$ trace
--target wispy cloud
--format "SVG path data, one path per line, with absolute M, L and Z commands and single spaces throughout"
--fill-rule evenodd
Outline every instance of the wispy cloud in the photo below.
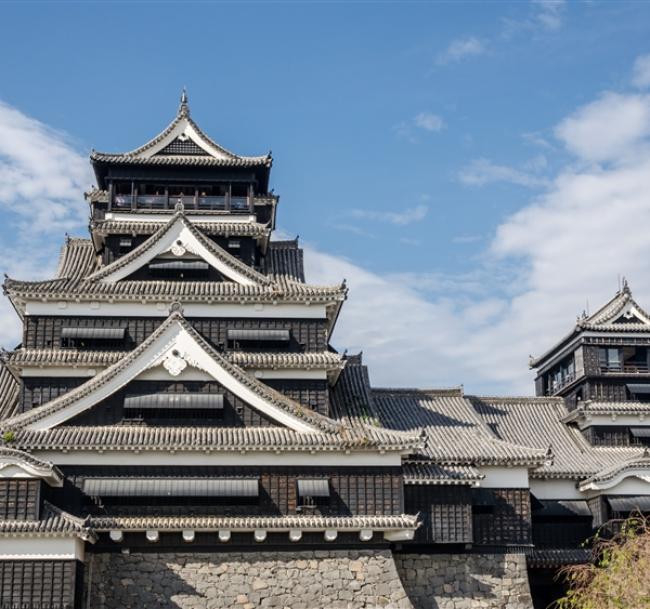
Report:
M 445 125 L 444 121 L 439 115 L 428 112 L 421 112 L 415 117 L 413 122 L 415 126 L 425 131 L 434 132 L 440 131 Z
M 443 119 L 440 115 L 429 112 L 421 112 L 408 121 L 402 121 L 395 126 L 396 133 L 401 137 L 413 142 L 417 142 L 416 132 L 435 133 L 439 132 L 445 127 L 445 123 Z
M 470 57 L 482 55 L 486 52 L 486 46 L 483 41 L 475 37 L 457 38 L 451 42 L 445 50 L 438 54 L 435 62 L 439 65 L 446 65 L 459 62 Z
M 342 276 L 347 277 L 351 295 L 342 312 L 335 337 L 336 343 L 363 350 L 375 384 L 381 385 L 442 386 L 464 383 L 469 391 L 487 393 L 533 393 L 532 376 L 526 365 L 529 353 L 538 354 L 567 332 L 587 299 L 597 305 L 613 297 L 620 273 L 628 276 L 638 301 L 650 303 L 650 243 L 646 228 L 650 222 L 650 135 L 638 104 L 648 103 L 637 95 L 607 93 L 571 113 L 554 131 L 572 161 L 552 177 L 546 190 L 500 224 L 474 272 L 459 276 L 437 272 L 433 261 L 430 273 L 406 273 L 388 276 L 372 273 L 352 263 L 309 248 L 307 257 L 308 279 L 326 283 Z M 397 352 L 400 366 L 394 366 Z
M 460 182 L 468 186 L 482 186 L 493 183 L 500 182 L 505 182 L 530 188 L 536 188 L 543 187 L 548 185 L 548 179 L 535 173 L 540 170 L 539 157 L 537 157 L 537 165 L 534 160 L 525 165 L 523 170 L 517 169 L 509 166 L 496 164 L 487 159 L 483 158 L 475 159 L 467 166 L 459 171 L 458 177 Z
M 383 211 L 356 209 L 350 210 L 349 216 L 355 218 L 387 223 L 399 226 L 404 226 L 424 219 L 428 212 L 428 206 L 421 204 L 410 208 L 406 208 L 400 211 Z
M 531 0 L 536 10 L 535 17 L 538 23 L 544 28 L 550 30 L 556 30 L 562 27 L 566 5 L 566 0 Z
M 502 19 L 502 28 L 501 37 L 507 39 L 523 34 L 548 33 L 552 33 L 559 30 L 563 27 L 566 15 L 566 11 L 568 4 L 565 0 L 531 0 L 528 15 L 524 18 L 519 19 L 505 18 Z
M 650 87 L 650 54 L 638 56 L 633 66 L 632 83 L 636 88 L 644 89 Z

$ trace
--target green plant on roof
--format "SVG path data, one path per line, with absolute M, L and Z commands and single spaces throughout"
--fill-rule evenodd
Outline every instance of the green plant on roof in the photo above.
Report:
M 8 443 L 12 443 L 15 439 L 15 432 L 11 431 L 7 431 L 2 434 L 2 438 L 3 442 Z

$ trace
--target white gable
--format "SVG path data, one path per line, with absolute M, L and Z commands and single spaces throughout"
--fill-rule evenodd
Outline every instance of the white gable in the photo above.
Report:
M 101 281 L 107 283 L 114 283 L 127 277 L 158 256 L 167 255 L 181 259 L 189 254 L 197 256 L 214 268 L 225 277 L 239 284 L 249 286 L 258 285 L 255 281 L 224 260 L 218 257 L 203 244 L 190 229 L 182 216 L 178 216 L 167 229 L 163 235 L 149 247 L 143 249 L 142 253 L 125 264 L 120 264 L 119 258 L 114 264 L 115 270 L 107 273 L 102 271 Z M 89 279 L 93 278 L 92 274 Z
M 156 143 L 135 155 L 138 158 L 148 159 L 162 150 L 171 143 L 178 138 L 182 141 L 188 139 L 198 146 L 215 159 L 232 159 L 232 156 L 227 154 L 224 150 L 217 148 L 197 131 L 188 116 L 182 116 L 170 131 Z
M 207 374 L 245 402 L 279 423 L 298 432 L 312 432 L 319 431 L 315 426 L 292 414 L 254 390 L 249 383 L 245 383 L 214 358 L 186 329 L 179 321 L 175 320 L 148 345 L 133 357 L 128 365 L 120 367 L 119 363 L 106 370 L 71 393 L 79 396 L 65 406 L 27 424 L 26 428 L 32 430 L 42 430 L 54 427 L 89 409 L 111 395 L 148 370 L 162 367 L 173 377 L 178 378 L 187 368 L 194 368 Z M 55 401 L 66 399 L 65 395 L 53 402 L 40 407 L 47 410 Z M 86 385 L 93 385 L 92 390 L 84 391 Z
M 612 326 L 627 323 L 638 323 L 640 322 L 650 326 L 650 320 L 644 312 L 639 309 L 634 302 L 630 300 L 625 305 L 621 312 L 605 325 Z

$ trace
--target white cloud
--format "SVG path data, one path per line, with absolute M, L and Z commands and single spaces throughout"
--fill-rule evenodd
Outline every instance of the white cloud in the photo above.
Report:
M 441 131 L 445 126 L 445 122 L 439 115 L 429 112 L 421 112 L 411 119 L 407 121 L 403 121 L 397 124 L 394 128 L 398 136 L 404 138 L 413 143 L 417 141 L 415 131 L 422 131 L 430 133 L 436 133 Z
M 545 186 L 549 183 L 547 179 L 534 174 L 544 168 L 545 164 L 540 160 L 540 156 L 526 163 L 524 167 L 528 171 L 523 171 L 508 166 L 495 164 L 487 159 L 483 158 L 473 160 L 470 164 L 459 172 L 458 178 L 464 184 L 470 186 L 481 186 L 492 183 L 501 182 L 506 182 L 530 188 L 536 188 Z
M 558 30 L 563 24 L 564 13 L 566 6 L 566 0 L 532 0 L 532 4 L 536 7 L 535 20 L 544 28 L 550 30 Z
M 446 65 L 451 63 L 455 63 L 470 57 L 482 55 L 486 52 L 486 48 L 484 42 L 475 37 L 466 37 L 453 40 L 445 50 L 438 55 L 436 61 L 438 65 Z
M 3 218 L 2 241 L 0 248 L 0 271 L 15 277 L 27 279 L 51 276 L 55 268 L 64 230 L 81 230 L 87 221 L 87 206 L 83 199 L 83 190 L 89 187 L 93 180 L 87 159 L 77 152 L 68 137 L 0 101 L 0 206 Z M 0 344 L 11 346 L 20 339 L 20 327 L 15 313 L 6 299 L 2 299 L 0 306 Z
M 411 208 L 406 208 L 401 211 L 390 212 L 369 210 L 356 209 L 350 210 L 348 215 L 355 218 L 383 222 L 399 226 L 404 226 L 421 220 L 425 218 L 428 212 L 428 207 L 422 204 Z
M 646 138 L 650 133 L 650 95 L 627 95 L 611 92 L 606 92 L 593 102 L 586 105 L 562 121 L 555 129 L 555 134 L 571 152 L 581 159 L 588 162 L 619 162 L 639 153 L 638 146 L 647 146 Z
M 444 126 L 444 120 L 438 115 L 427 112 L 422 112 L 417 115 L 414 120 L 415 126 L 423 130 L 431 132 L 439 132 Z
M 637 57 L 633 67 L 632 84 L 637 87 L 643 89 L 650 86 L 650 54 Z
M 431 262 L 432 273 L 377 276 L 349 262 L 310 249 L 306 258 L 310 280 L 327 281 L 347 277 L 351 295 L 343 310 L 335 338 L 337 344 L 363 350 L 376 385 L 445 386 L 464 383 L 468 391 L 487 393 L 533 393 L 532 374 L 527 369 L 527 355 L 541 353 L 570 330 L 576 316 L 589 301 L 594 309 L 614 296 L 619 275 L 627 275 L 638 301 L 650 308 L 650 238 L 646 227 L 650 225 L 650 136 L 645 121 L 644 99 L 636 95 L 616 95 L 609 93 L 577 110 L 557 127 L 556 133 L 569 153 L 575 154 L 575 163 L 554 177 L 546 191 L 501 223 L 484 255 L 484 263 L 468 276 L 450 277 L 435 272 L 435 261 Z

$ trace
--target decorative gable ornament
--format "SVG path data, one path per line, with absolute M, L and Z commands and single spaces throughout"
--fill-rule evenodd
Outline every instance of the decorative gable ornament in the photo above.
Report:
M 186 369 L 188 365 L 187 361 L 183 358 L 181 354 L 178 350 L 174 349 L 169 354 L 163 361 L 163 367 L 168 371 L 170 375 L 174 377 L 178 376 Z
M 170 249 L 171 253 L 176 256 L 179 257 L 183 256 L 187 251 L 187 249 L 184 245 L 182 241 L 180 239 L 175 241 L 175 242 Z

